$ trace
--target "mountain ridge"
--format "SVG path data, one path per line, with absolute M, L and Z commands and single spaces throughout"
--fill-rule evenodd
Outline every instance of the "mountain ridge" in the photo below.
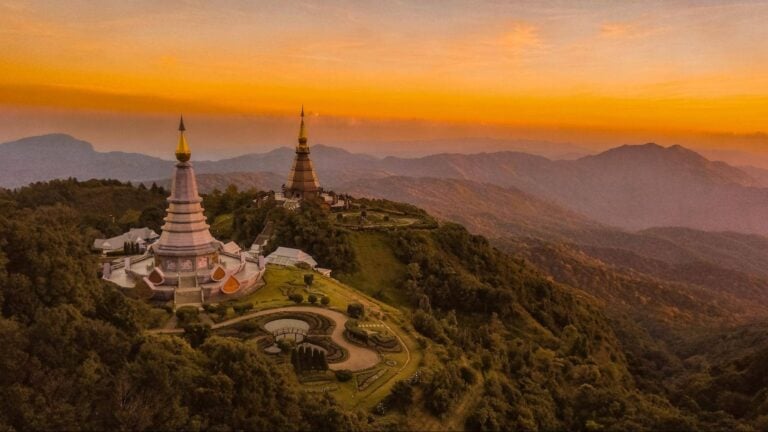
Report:
M 701 230 L 718 231 L 728 230 L 768 235 L 768 190 L 765 176 L 754 175 L 722 162 L 711 161 L 693 151 L 680 146 L 665 147 L 651 143 L 642 145 L 626 145 L 574 160 L 551 160 L 546 157 L 512 151 L 473 154 L 443 153 L 415 158 L 389 157 L 379 158 L 325 145 L 313 145 L 312 158 L 321 183 L 325 188 L 338 191 L 353 184 L 393 176 L 456 179 L 514 189 L 602 224 L 630 230 L 640 230 L 660 226 L 685 226 Z M 0 187 L 17 187 L 31 182 L 59 178 L 113 178 L 123 181 L 151 181 L 166 178 L 173 162 L 134 153 L 99 153 L 88 143 L 60 134 L 25 139 L 0 145 Z M 198 174 L 217 174 L 253 172 L 287 173 L 290 168 L 293 151 L 288 147 L 280 147 L 264 153 L 253 153 L 215 161 L 195 161 Z M 75 149 L 78 156 L 42 157 L 50 152 L 29 145 L 41 141 L 49 149 L 57 139 L 59 147 Z M 388 195 L 392 199 L 399 200 L 398 196 Z

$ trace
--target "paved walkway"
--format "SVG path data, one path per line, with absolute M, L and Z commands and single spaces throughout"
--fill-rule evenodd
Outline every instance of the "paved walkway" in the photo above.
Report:
M 355 371 L 369 368 L 378 364 L 381 360 L 380 356 L 375 350 L 350 343 L 344 337 L 345 324 L 348 318 L 345 314 L 329 309 L 310 306 L 287 306 L 282 307 L 253 312 L 219 323 L 213 325 L 211 329 L 217 329 L 233 325 L 240 322 L 257 317 L 282 312 L 299 312 L 312 313 L 326 317 L 332 320 L 336 324 L 330 337 L 334 342 L 348 351 L 349 357 L 342 362 L 329 364 L 329 368 L 333 370 L 347 369 Z M 183 333 L 183 329 L 160 329 L 151 331 L 152 333 L 167 334 L 174 334 Z

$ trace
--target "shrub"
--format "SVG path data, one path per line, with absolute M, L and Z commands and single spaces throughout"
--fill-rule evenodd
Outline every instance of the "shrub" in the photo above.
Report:
M 283 353 L 292 351 L 295 346 L 295 344 L 293 341 L 285 339 L 281 339 L 277 341 L 276 340 L 276 345 L 280 348 Z
M 326 306 L 330 304 L 330 298 L 327 296 L 323 296 L 321 299 L 321 304 Z
M 351 371 L 349 370 L 343 369 L 345 370 L 339 370 L 335 371 L 335 375 L 338 381 L 342 382 L 346 382 L 352 379 L 353 375 Z
M 314 294 L 309 294 L 308 298 L 308 302 L 312 304 L 314 304 L 316 303 L 318 299 L 316 295 Z
M 250 333 L 256 332 L 259 328 L 259 327 L 256 322 L 250 320 L 245 322 L 240 326 L 240 330 L 245 332 Z
M 199 312 L 196 307 L 183 307 L 176 310 L 176 315 L 179 321 L 182 325 L 187 324 L 194 323 L 198 322 L 198 316 Z
M 233 306 L 234 311 L 238 314 L 242 314 L 248 311 L 253 309 L 253 307 L 254 307 L 252 303 L 238 303 Z
M 359 303 L 349 303 L 347 309 L 347 314 L 352 317 L 357 319 L 363 317 L 365 313 L 365 310 L 363 305 Z
M 298 293 L 294 293 L 289 295 L 289 299 L 294 302 L 298 304 L 303 302 L 304 300 L 304 296 Z
M 304 278 L 304 284 L 307 286 L 311 286 L 313 283 L 314 279 L 314 275 L 312 274 L 304 274 L 303 280 Z

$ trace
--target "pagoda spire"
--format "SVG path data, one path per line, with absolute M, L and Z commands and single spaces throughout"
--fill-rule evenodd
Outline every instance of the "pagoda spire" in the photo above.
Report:
M 306 128 L 304 120 L 304 108 L 302 103 L 301 116 L 301 121 L 299 133 L 298 138 L 299 147 L 307 147 L 307 151 L 308 150 L 307 141 L 307 135 Z
M 186 129 L 184 124 L 183 117 L 181 115 L 179 126 L 179 139 L 175 154 L 176 157 L 179 162 L 186 162 L 190 160 L 191 155 L 191 151 L 186 140 L 184 133 Z
M 292 198 L 306 198 L 318 196 L 321 191 L 319 183 L 312 162 L 309 157 L 310 151 L 307 138 L 307 134 L 304 119 L 304 108 L 302 104 L 301 115 L 301 121 L 294 161 L 286 183 L 286 196 Z

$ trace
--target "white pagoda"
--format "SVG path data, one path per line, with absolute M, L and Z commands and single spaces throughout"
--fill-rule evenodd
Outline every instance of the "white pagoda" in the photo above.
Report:
M 185 127 L 182 117 L 179 127 L 179 141 L 175 152 L 176 160 L 165 221 L 160 238 L 142 255 L 130 256 L 104 267 L 104 278 L 126 288 L 134 288 L 140 279 L 152 290 L 154 297 L 162 299 L 174 299 L 175 306 L 198 305 L 211 301 L 218 301 L 224 297 L 247 293 L 262 285 L 264 266 L 259 259 L 236 248 L 226 248 L 222 242 L 215 239 L 211 234 L 205 217 L 193 167 L 190 162 L 191 154 L 185 135 Z

